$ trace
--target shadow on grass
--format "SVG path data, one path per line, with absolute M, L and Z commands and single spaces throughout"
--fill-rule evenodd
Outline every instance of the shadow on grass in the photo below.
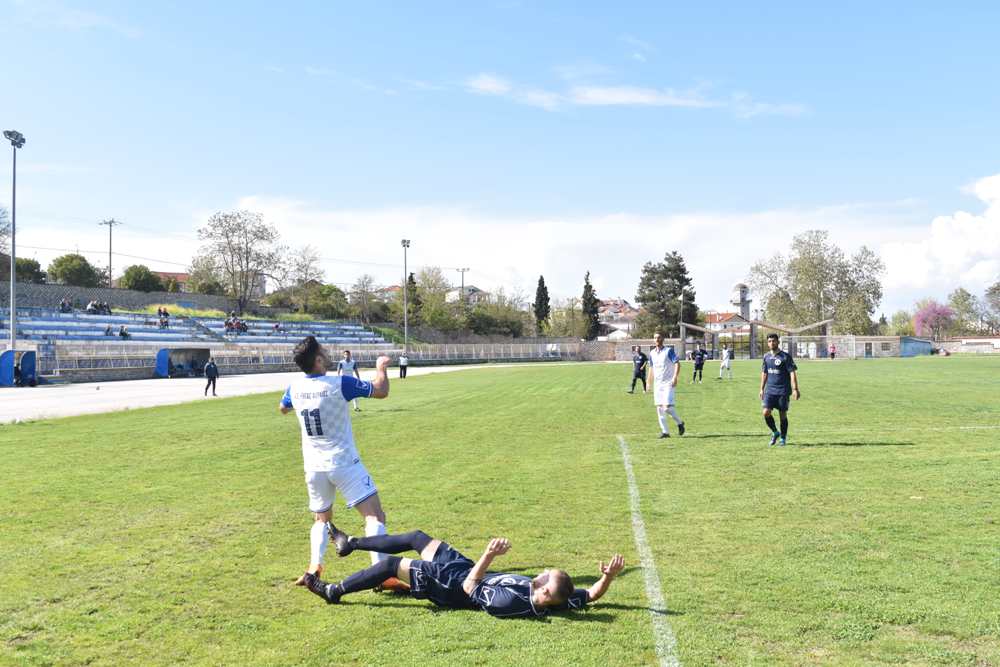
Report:
M 611 609 L 630 610 L 647 611 L 658 615 L 667 616 L 683 616 L 685 612 L 667 609 L 660 609 L 637 605 L 629 605 L 610 603 L 597 602 L 596 604 L 602 609 Z
M 815 447 L 881 447 L 904 446 L 916 446 L 916 443 L 909 441 L 846 441 L 842 442 L 827 442 L 805 443 L 793 443 L 794 447 L 810 448 Z
M 766 440 L 768 436 L 768 433 L 757 432 L 755 433 L 718 433 L 700 434 L 696 433 L 692 434 L 687 434 L 681 438 L 683 439 L 707 439 L 730 438 L 758 438 Z

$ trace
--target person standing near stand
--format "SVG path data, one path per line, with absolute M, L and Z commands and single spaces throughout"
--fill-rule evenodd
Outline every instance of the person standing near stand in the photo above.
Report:
M 407 376 L 408 360 L 405 350 L 399 358 L 399 378 L 404 380 Z
M 211 356 L 204 369 L 205 376 L 207 380 L 204 392 L 206 397 L 210 386 L 212 390 L 212 396 L 217 396 L 216 391 L 216 384 L 219 373 L 218 368 L 214 360 Z

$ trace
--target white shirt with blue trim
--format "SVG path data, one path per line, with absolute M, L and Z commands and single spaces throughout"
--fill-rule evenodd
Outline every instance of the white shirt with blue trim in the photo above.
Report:
M 654 380 L 657 384 L 664 383 L 669 385 L 673 380 L 675 369 L 675 363 L 679 360 L 672 347 L 665 347 L 660 351 L 654 346 L 648 353 L 651 368 L 652 368 Z
M 351 465 L 359 458 L 353 436 L 348 403 L 355 398 L 370 397 L 373 391 L 372 384 L 350 376 L 329 376 L 325 375 L 307 375 L 293 381 L 281 400 L 281 406 L 294 411 L 299 421 L 301 431 L 304 468 L 307 472 L 331 471 L 343 466 Z

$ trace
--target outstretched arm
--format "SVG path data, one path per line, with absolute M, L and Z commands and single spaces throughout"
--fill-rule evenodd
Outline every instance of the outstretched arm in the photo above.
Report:
M 489 567 L 496 556 L 504 554 L 510 549 L 510 542 L 505 538 L 492 538 L 483 554 L 469 573 L 463 582 L 462 586 L 467 595 L 471 595 L 477 586 L 484 577 Z
M 372 383 L 373 389 L 371 396 L 372 398 L 383 399 L 389 395 L 389 381 L 387 373 L 387 369 L 391 361 L 388 356 L 380 356 L 376 361 L 376 376 Z
M 624 566 L 624 560 L 622 554 L 615 554 L 607 565 L 601 560 L 599 567 L 602 577 L 588 589 L 589 602 L 593 603 L 605 594 L 614 578 L 620 573 Z

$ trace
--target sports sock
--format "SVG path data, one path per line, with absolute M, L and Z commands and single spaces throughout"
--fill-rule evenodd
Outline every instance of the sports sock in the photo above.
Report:
M 351 593 L 374 588 L 388 579 L 397 575 L 399 565 L 402 559 L 397 556 L 390 556 L 366 569 L 351 574 L 338 584 L 342 594 Z
M 787 417 L 782 415 L 780 418 L 780 434 L 782 439 L 785 439 L 787 437 L 788 427 L 788 422 Z
M 667 434 L 668 428 L 666 418 L 666 410 L 661 407 L 657 407 L 657 411 L 659 424 L 662 432 Z
M 772 433 L 777 433 L 778 431 L 776 424 L 772 415 L 768 415 L 764 417 L 764 419 L 766 424 Z
M 682 422 L 674 406 L 670 405 L 671 406 L 667 406 L 666 411 L 673 419 L 675 423 L 680 424 Z
M 328 542 L 327 522 L 315 521 L 310 531 L 311 553 L 311 566 L 322 565 Z
M 359 408 L 358 400 L 356 399 L 353 400 L 354 408 L 357 409 Z
M 422 531 L 417 531 L 392 535 L 388 534 L 358 538 L 351 538 L 351 545 L 357 549 L 380 552 L 384 554 L 396 554 L 412 550 L 419 553 L 432 541 L 431 537 Z
M 367 517 L 365 529 L 366 536 L 383 536 L 387 535 L 387 531 L 385 525 L 374 517 Z M 370 554 L 373 565 L 388 557 L 385 553 L 381 553 L 373 550 Z

